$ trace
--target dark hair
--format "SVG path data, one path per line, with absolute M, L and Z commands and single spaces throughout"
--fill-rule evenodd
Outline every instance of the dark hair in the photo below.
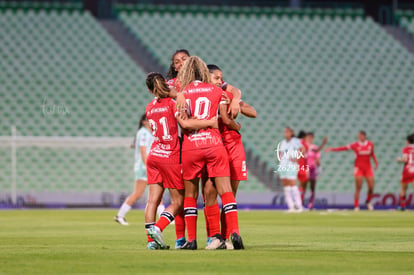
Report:
M 414 133 L 409 135 L 408 135 L 406 139 L 407 139 L 408 143 L 413 144 L 414 144 Z
M 360 130 L 359 133 L 366 137 L 367 135 L 365 131 L 364 130 Z
M 300 130 L 298 134 L 297 138 L 301 139 L 305 137 L 307 134 L 304 130 Z
M 175 69 L 174 61 L 174 57 L 179 53 L 183 53 L 189 56 L 190 56 L 190 54 L 188 50 L 184 49 L 179 49 L 175 51 L 171 57 L 171 63 L 167 73 L 167 79 L 172 79 L 177 77 L 178 73 Z
M 146 82 L 146 84 L 149 90 L 158 98 L 165 98 L 169 96 L 170 89 L 169 88 L 164 77 L 163 77 L 161 73 L 153 72 L 152 72 L 147 75 Z
M 138 129 L 142 127 L 143 127 L 143 123 L 147 118 L 146 119 L 146 114 L 144 113 L 141 117 L 139 123 Z
M 291 131 L 292 133 L 292 137 L 296 137 L 295 136 L 294 130 L 289 126 L 286 126 L 285 129 L 287 129 Z
M 216 70 L 222 71 L 218 66 L 213 64 L 209 64 L 208 66 L 207 64 L 207 68 L 208 68 L 210 73 L 211 73 Z

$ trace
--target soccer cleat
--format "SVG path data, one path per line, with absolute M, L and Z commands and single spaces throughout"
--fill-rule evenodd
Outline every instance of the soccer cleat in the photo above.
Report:
M 150 237 L 159 245 L 160 249 L 169 249 L 169 247 L 164 241 L 162 233 L 159 228 L 155 226 L 151 226 L 148 230 L 147 235 Z
M 122 225 L 126 226 L 130 225 L 129 224 L 124 217 L 115 216 L 114 219 L 115 221 Z
M 212 237 L 208 237 L 206 241 L 206 247 L 209 246 L 209 245 L 212 241 Z
M 231 236 L 231 240 L 235 250 L 245 249 L 244 248 L 244 247 L 242 239 L 240 235 L 238 235 L 235 231 Z
M 147 249 L 150 250 L 156 250 L 160 249 L 160 248 L 156 242 L 154 241 L 150 241 L 152 242 L 148 242 L 147 245 Z
M 233 244 L 228 240 L 225 240 L 226 249 L 229 250 L 233 250 L 234 248 Z
M 207 245 L 205 249 L 208 250 L 225 249 L 226 249 L 226 245 L 224 241 L 221 237 L 220 234 L 216 234 L 215 236 L 211 237 L 211 242 Z
M 188 250 L 197 250 L 197 241 L 195 240 L 191 241 L 192 242 L 188 241 L 181 247 L 181 249 Z
M 185 237 L 184 237 L 177 239 L 175 243 L 175 249 L 182 249 L 182 247 L 186 242 Z
M 359 206 L 355 207 L 354 206 L 354 211 L 357 212 L 360 210 Z
M 367 208 L 369 211 L 373 211 L 374 209 L 373 205 L 370 203 L 366 203 Z

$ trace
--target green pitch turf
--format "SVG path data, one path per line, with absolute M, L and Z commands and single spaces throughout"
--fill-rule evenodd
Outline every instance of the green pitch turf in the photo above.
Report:
M 0 212 L 0 274 L 62 274 L 66 273 L 115 274 L 260 274 L 379 274 L 414 274 L 414 212 L 320 212 L 311 212 L 299 214 L 288 214 L 276 211 L 239 211 L 241 232 L 246 246 L 245 251 L 204 251 L 205 237 L 204 218 L 200 210 L 198 234 L 199 251 L 146 251 L 146 238 L 143 227 L 143 211 L 132 210 L 128 216 L 130 227 L 123 227 L 112 221 L 116 210 L 12 210 Z M 165 238 L 173 247 L 175 234 L 172 226 L 165 231 Z

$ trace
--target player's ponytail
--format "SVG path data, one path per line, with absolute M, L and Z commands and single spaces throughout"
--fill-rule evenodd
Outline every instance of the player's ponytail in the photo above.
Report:
M 205 83 L 211 83 L 209 70 L 206 65 L 201 58 L 196 56 L 192 56 L 186 60 L 180 70 L 178 74 L 178 80 L 180 84 L 182 90 L 188 85 L 194 81 L 198 80 Z
M 148 74 L 146 80 L 146 84 L 148 88 L 156 97 L 161 98 L 165 98 L 169 96 L 170 89 L 169 88 L 164 77 L 159 73 L 158 73 L 153 72 Z
M 171 79 L 176 78 L 178 73 L 175 68 L 174 61 L 175 56 L 179 53 L 183 53 L 189 56 L 190 56 L 190 54 L 188 50 L 184 49 L 179 49 L 175 51 L 171 57 L 171 63 L 169 67 L 169 69 L 167 73 L 167 79 Z

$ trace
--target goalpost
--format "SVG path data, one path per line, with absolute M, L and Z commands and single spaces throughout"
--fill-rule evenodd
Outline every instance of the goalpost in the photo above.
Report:
M 16 127 L 11 126 L 11 136 L 0 136 L 0 192 L 0 201 L 9 202 L 14 205 L 18 204 L 31 205 L 79 205 L 90 206 L 117 205 L 132 190 L 134 181 L 134 151 L 130 148 L 133 138 L 115 137 L 95 137 L 47 136 L 19 136 Z

